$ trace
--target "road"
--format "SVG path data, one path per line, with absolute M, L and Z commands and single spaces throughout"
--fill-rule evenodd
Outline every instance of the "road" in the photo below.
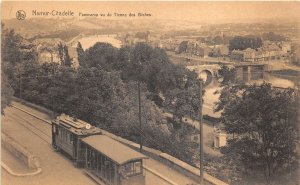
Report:
M 66 185 L 70 184 L 75 185 L 93 185 L 96 183 L 88 177 L 81 169 L 74 167 L 70 159 L 61 154 L 54 151 L 51 146 L 51 126 L 23 112 L 12 107 L 5 108 L 5 116 L 2 117 L 2 131 L 8 135 L 13 137 L 16 141 L 25 147 L 35 155 L 37 156 L 40 161 L 43 172 L 39 175 L 27 177 L 16 177 L 12 176 L 3 170 L 2 177 L 2 184 L 5 185 L 41 185 L 39 184 L 48 185 Z M 146 162 L 146 166 L 157 172 L 167 179 L 180 185 L 195 183 L 194 181 L 175 170 L 165 165 L 158 161 L 149 158 Z M 148 171 L 146 171 L 146 185 L 165 185 L 172 184 Z M 21 108 L 47 120 L 51 120 L 48 115 L 19 103 L 14 102 L 14 104 Z M 4 162 L 9 165 L 13 165 L 15 162 L 13 157 L 6 157 Z M 6 151 L 5 156 L 8 155 Z
M 204 152 L 210 155 L 215 157 L 219 157 L 222 155 L 218 150 L 214 150 L 212 147 L 213 143 L 213 127 L 208 124 L 207 121 L 203 120 L 203 133 L 204 141 Z M 192 125 L 193 127 L 194 125 L 196 129 L 199 129 L 199 122 L 190 118 L 186 117 L 185 116 L 182 120 L 186 123 Z M 169 117 L 172 117 L 172 114 L 170 113 L 166 113 L 166 112 L 163 114 Z
M 232 64 L 235 62 L 229 62 L 231 61 L 224 60 L 220 58 L 213 58 L 211 57 L 207 58 L 203 58 L 196 56 L 188 56 L 185 54 L 175 54 L 175 52 L 167 51 L 167 53 L 171 60 L 173 59 L 171 58 L 176 58 L 182 60 L 182 64 L 184 61 L 186 65 L 204 64 L 214 64 L 219 63 L 228 64 Z M 187 58 L 191 60 L 187 62 L 185 62 Z

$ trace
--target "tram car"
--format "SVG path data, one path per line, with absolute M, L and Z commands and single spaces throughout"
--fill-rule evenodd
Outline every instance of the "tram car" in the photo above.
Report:
M 94 127 L 87 123 L 81 120 L 77 120 L 67 115 L 63 114 L 59 116 L 58 116 L 56 120 L 52 121 L 52 144 L 53 148 L 59 151 L 62 151 L 70 157 L 73 161 L 76 166 L 80 166 L 84 165 L 85 159 L 85 152 L 83 149 L 80 139 L 88 136 L 97 134 L 101 134 L 101 130 L 98 128 Z
M 76 120 L 66 115 L 62 115 L 52 122 L 52 145 L 56 150 L 60 150 L 69 155 L 76 165 L 83 167 L 86 173 L 99 184 L 104 185 L 145 185 L 145 172 L 143 166 L 144 159 L 148 158 L 140 153 L 101 133 L 100 129 L 92 126 L 81 120 Z

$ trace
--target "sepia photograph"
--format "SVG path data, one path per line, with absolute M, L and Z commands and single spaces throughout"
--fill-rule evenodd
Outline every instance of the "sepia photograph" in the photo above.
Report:
M 2 0 L 1 6 L 1 185 L 300 185 L 299 155 L 300 151 L 299 125 L 300 121 L 299 89 L 300 81 L 300 1 L 59 1 L 16 1 Z

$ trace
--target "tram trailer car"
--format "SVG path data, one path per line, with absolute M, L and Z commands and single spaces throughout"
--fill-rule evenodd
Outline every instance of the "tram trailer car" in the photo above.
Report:
M 76 120 L 69 116 L 64 114 L 58 116 L 56 120 L 52 121 L 52 147 L 58 151 L 62 151 L 68 155 L 73 161 L 76 166 L 81 166 L 85 164 L 85 150 L 83 150 L 82 143 L 80 139 L 88 136 L 97 134 L 101 134 L 101 130 L 81 120 Z
M 75 163 L 85 168 L 85 172 L 99 184 L 104 185 L 145 185 L 145 172 L 143 166 L 143 161 L 148 158 L 144 155 L 132 149 L 109 137 L 101 134 L 101 130 L 92 126 L 85 122 L 80 120 L 75 120 L 67 115 L 62 115 L 52 122 L 52 144 L 55 149 L 61 150 L 70 156 Z
M 82 139 L 86 153 L 86 163 L 85 167 L 86 173 L 92 177 L 96 181 L 100 184 L 100 182 L 105 182 L 102 184 L 113 185 L 145 185 L 145 174 L 143 166 L 143 159 L 146 159 L 147 157 L 140 153 L 105 135 L 94 135 Z

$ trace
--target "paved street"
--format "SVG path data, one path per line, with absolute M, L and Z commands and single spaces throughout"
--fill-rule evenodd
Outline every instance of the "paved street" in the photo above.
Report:
M 63 155 L 54 151 L 51 146 L 51 137 L 49 137 L 51 132 L 51 127 L 39 120 L 29 115 L 14 108 L 10 107 L 5 109 L 5 116 L 2 117 L 2 131 L 8 135 L 13 137 L 16 141 L 28 149 L 33 154 L 37 156 L 40 161 L 43 172 L 39 175 L 27 177 L 16 177 L 12 176 L 3 170 L 2 177 L 6 181 L 2 181 L 2 185 L 53 185 L 51 184 L 60 185 L 65 185 L 69 184 L 76 185 L 91 185 L 96 183 L 88 177 L 83 171 L 82 169 L 75 168 L 70 160 Z M 168 179 L 181 185 L 195 183 L 194 181 L 176 171 L 161 163 L 152 159 L 146 160 L 146 165 Z M 166 181 L 146 170 L 146 185 L 164 185 L 171 184 Z M 14 104 L 43 118 L 50 120 L 48 115 L 41 112 L 15 102 Z M 9 154 L 6 150 L 3 153 L 5 157 L 3 159 L 6 164 L 15 166 L 14 164 L 19 162 Z M 21 164 L 18 164 L 21 172 L 27 169 Z

